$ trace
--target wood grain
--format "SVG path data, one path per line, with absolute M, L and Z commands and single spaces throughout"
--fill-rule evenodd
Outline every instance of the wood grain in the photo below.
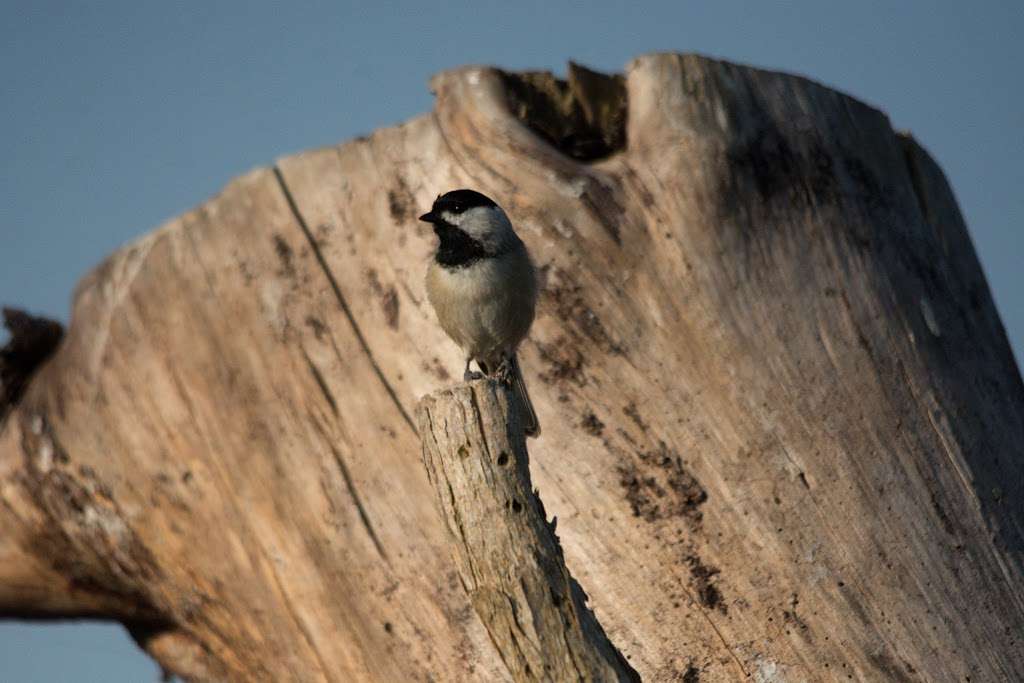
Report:
M 0 605 L 6 615 L 98 613 L 123 620 L 163 665 L 199 681 L 508 680 L 510 676 L 461 584 L 423 466 L 413 410 L 418 398 L 450 384 L 462 363 L 425 302 L 423 278 L 434 237 L 414 219 L 440 191 L 469 186 L 496 198 L 509 213 L 545 276 L 538 319 L 520 357 L 545 434 L 532 445 L 531 475 L 557 525 L 568 570 L 587 589 L 596 618 L 646 681 L 1004 681 L 1024 679 L 1024 389 L 952 191 L 928 154 L 875 108 L 801 78 L 684 54 L 640 57 L 626 68 L 623 87 L 554 88 L 578 97 L 626 98 L 617 109 L 604 100 L 578 107 L 626 134 L 587 133 L 611 146 L 605 156 L 580 158 L 562 125 L 557 141 L 534 132 L 532 116 L 558 116 L 566 108 L 518 107 L 507 73 L 472 66 L 436 76 L 434 112 L 360 140 L 291 156 L 233 181 L 222 193 L 110 257 L 78 285 L 69 331 L 52 357 L 34 376 L 0 430 Z

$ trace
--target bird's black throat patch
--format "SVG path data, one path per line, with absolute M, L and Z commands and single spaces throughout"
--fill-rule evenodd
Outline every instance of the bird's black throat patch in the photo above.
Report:
M 434 230 L 440 241 L 435 257 L 438 264 L 448 268 L 456 268 L 465 267 L 482 259 L 490 258 L 495 255 L 488 251 L 480 241 L 472 237 L 460 228 L 443 221 L 434 223 Z

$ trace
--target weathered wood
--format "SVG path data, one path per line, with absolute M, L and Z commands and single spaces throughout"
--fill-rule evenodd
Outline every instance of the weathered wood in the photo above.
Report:
M 453 549 L 460 580 L 513 679 L 518 682 L 545 681 L 640 681 L 637 675 L 608 639 L 586 604 L 586 596 L 568 572 L 554 531 L 555 519 L 549 526 L 543 504 L 533 488 L 521 416 L 510 410 L 509 391 L 494 381 L 480 380 L 434 393 L 421 401 L 417 413 L 424 465 L 434 489 Z
M 226 680 L 507 680 L 509 675 L 459 581 L 422 464 L 411 414 L 417 398 L 449 383 L 462 362 L 424 300 L 423 275 L 434 237 L 414 219 L 440 191 L 469 185 L 495 198 L 507 209 L 545 277 L 538 318 L 520 356 L 545 432 L 532 447 L 532 478 L 558 522 L 567 567 L 591 594 L 590 606 L 609 636 L 645 680 L 906 681 L 1024 681 L 1024 388 L 950 188 L 928 155 L 875 109 L 804 79 L 691 56 L 653 55 L 633 61 L 621 82 L 571 87 L 482 68 L 455 70 L 434 79 L 435 112 L 359 140 L 290 157 L 234 181 L 221 194 L 112 256 L 79 285 L 68 335 L 33 378 L 0 430 L 0 577 L 31 578 L 34 615 L 103 614 L 130 622 L 138 639 L 170 670 Z M 582 105 L 536 104 L 545 98 L 597 98 Z M 8 587 L 3 613 L 25 613 Z M 545 119 L 571 115 L 586 132 Z

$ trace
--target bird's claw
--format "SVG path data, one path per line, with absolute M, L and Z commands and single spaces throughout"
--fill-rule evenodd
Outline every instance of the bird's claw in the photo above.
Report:
M 482 379 L 485 377 L 482 373 L 476 371 L 472 371 L 467 368 L 464 373 L 463 381 L 467 382 Z
M 513 374 L 511 362 L 507 359 L 503 359 L 496 369 L 494 376 L 499 382 L 507 385 L 511 385 L 513 381 Z

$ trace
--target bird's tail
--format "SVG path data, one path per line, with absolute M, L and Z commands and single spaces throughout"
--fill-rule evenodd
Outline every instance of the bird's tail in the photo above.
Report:
M 512 371 L 512 387 L 517 397 L 522 408 L 521 413 L 523 418 L 524 432 L 527 437 L 535 437 L 539 436 L 541 430 L 537 416 L 530 399 L 522 373 L 518 362 L 517 355 L 513 353 L 510 359 Z

